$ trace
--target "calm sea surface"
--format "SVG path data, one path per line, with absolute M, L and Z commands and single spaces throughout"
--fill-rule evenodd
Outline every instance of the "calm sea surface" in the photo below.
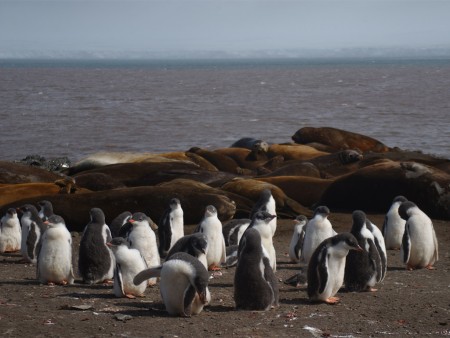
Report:
M 197 146 L 211 149 L 228 146 L 240 137 L 252 137 L 264 139 L 271 143 L 291 142 L 291 137 L 299 128 L 307 126 L 330 126 L 371 136 L 390 146 L 397 146 L 404 149 L 417 150 L 450 158 L 450 60 L 369 60 L 292 60 L 164 61 L 36 61 L 0 60 L 0 160 L 17 160 L 31 154 L 38 154 L 48 158 L 66 156 L 75 161 L 99 151 L 163 152 L 184 150 Z

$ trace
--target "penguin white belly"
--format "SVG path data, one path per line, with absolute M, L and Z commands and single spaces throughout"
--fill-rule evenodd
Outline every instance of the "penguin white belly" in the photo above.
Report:
M 398 216 L 392 215 L 388 215 L 388 218 L 391 219 L 388 224 L 386 231 L 385 240 L 386 248 L 391 249 L 399 249 L 401 246 L 406 221 L 402 219 Z
M 73 283 L 72 268 L 72 249 L 70 243 L 64 238 L 52 237 L 51 230 L 47 230 L 46 237 L 43 241 L 39 256 L 38 267 L 38 271 L 39 281 L 42 283 L 50 283 L 48 282 L 59 283 L 66 282 L 70 284 Z
M 181 238 L 184 236 L 184 228 L 183 215 L 175 217 L 172 221 L 172 234 L 171 239 L 170 248 Z
M 211 299 L 211 296 L 208 288 L 206 288 L 206 304 L 203 304 L 203 303 L 197 293 L 196 294 L 192 304 L 191 312 L 196 315 L 202 312 L 203 308 L 210 303 Z
M 1 230 L 0 239 L 0 253 L 9 252 L 13 252 L 17 251 L 21 249 L 21 235 L 20 228 L 18 229 L 12 228 L 14 227 L 8 227 L 4 226 Z
M 336 252 L 337 251 L 330 247 L 327 260 L 328 279 L 323 293 L 319 295 L 320 300 L 325 300 L 335 295 L 343 285 L 345 269 L 345 264 L 346 262 L 345 257 Z
M 241 239 L 243 234 L 250 224 L 251 223 L 244 225 L 239 227 L 237 239 L 237 243 L 238 245 Z
M 138 296 L 143 295 L 145 291 L 147 286 L 147 281 L 145 281 L 136 286 L 133 282 L 134 277 L 140 272 L 146 269 L 145 263 L 138 252 L 136 252 L 136 255 L 130 254 L 128 255 L 122 254 L 116 257 L 117 264 L 119 264 L 121 271 L 121 281 L 122 285 L 117 285 L 117 283 L 114 283 L 114 292 L 116 296 L 121 297 L 122 295 L 122 289 L 125 294 L 130 294 Z
M 224 252 L 225 248 L 225 241 L 223 235 L 221 231 L 211 231 L 207 229 L 203 232 L 207 237 L 208 245 L 208 249 L 206 255 L 207 262 L 208 266 L 214 265 L 218 266 L 225 261 L 226 253 Z
M 132 243 L 131 247 L 139 250 L 141 254 L 144 258 L 149 268 L 151 267 L 160 266 L 160 258 L 156 242 L 156 237 L 153 231 L 149 230 L 150 231 L 141 231 L 133 230 L 130 235 L 129 240 Z
M 432 228 L 429 224 L 421 224 L 417 226 L 410 226 L 410 242 L 411 240 L 410 256 L 408 261 L 408 265 L 413 266 L 424 267 L 430 264 L 434 264 L 436 260 L 435 257 L 436 248 L 435 245 L 434 232 Z M 420 225 L 423 228 L 419 228 Z
M 310 229 L 305 236 L 303 249 L 302 254 L 303 259 L 306 264 L 308 263 L 314 251 L 319 245 L 321 243 L 326 239 L 333 236 L 333 230 L 330 226 L 330 229 Z
M 276 252 L 273 244 L 272 237 L 268 238 L 263 238 L 262 236 L 261 240 L 262 246 L 265 251 L 268 258 L 270 262 L 270 264 L 274 272 L 276 271 Z

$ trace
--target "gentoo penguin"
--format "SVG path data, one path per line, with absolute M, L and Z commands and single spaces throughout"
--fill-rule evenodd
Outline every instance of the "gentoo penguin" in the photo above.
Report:
M 225 262 L 226 258 L 226 249 L 224 237 L 222 231 L 222 224 L 218 217 L 216 208 L 209 204 L 206 208 L 204 216 L 202 220 L 199 224 L 195 232 L 199 232 L 205 234 L 207 238 L 208 248 L 206 255 L 208 269 L 213 271 L 220 270 L 220 265 Z
M 167 311 L 170 315 L 188 317 L 194 314 L 199 314 L 203 309 L 203 307 L 209 303 L 211 298 L 208 288 L 209 276 L 208 272 L 198 259 L 184 252 L 178 252 L 170 257 L 160 267 L 147 269 L 139 273 L 134 279 L 134 284 L 139 284 L 150 278 L 160 277 L 160 292 Z
M 351 252 L 347 255 L 346 260 L 344 281 L 347 291 L 377 291 L 372 287 L 381 279 L 382 273 L 381 258 L 375 244 L 374 236 L 369 230 L 366 225 L 366 214 L 360 210 L 355 210 L 352 215 L 353 222 L 352 227 L 350 232 L 356 239 L 363 252 Z
M 254 205 L 250 214 L 250 219 L 254 220 L 253 219 L 256 212 L 260 211 L 264 211 L 272 215 L 277 216 L 276 211 L 276 203 L 273 197 L 270 189 L 264 189 L 261 193 L 259 198 L 255 205 Z M 275 217 L 270 224 L 272 231 L 272 238 L 276 232 L 277 224 L 277 218 Z
M 206 269 L 208 268 L 206 256 L 208 245 L 207 238 L 205 234 L 201 233 L 193 233 L 193 234 L 185 236 L 179 239 L 169 251 L 166 257 L 167 260 L 173 255 L 178 252 L 185 252 L 197 258 L 204 265 Z
M 246 231 L 251 228 L 255 229 L 259 232 L 263 249 L 263 252 L 267 257 L 269 261 L 270 265 L 274 272 L 276 271 L 276 252 L 273 243 L 272 230 L 271 226 L 271 222 L 276 216 L 264 211 L 258 211 L 254 216 L 251 223 Z M 239 249 L 241 246 L 239 244 Z
M 0 219 L 0 253 L 11 252 L 15 252 L 20 250 L 21 246 L 21 231 L 20 222 L 18 218 L 16 210 L 13 208 L 9 208 L 4 216 Z
M 298 215 L 294 221 L 294 229 L 289 248 L 289 255 L 291 262 L 299 263 L 301 254 L 305 233 L 305 226 L 309 220 L 303 215 Z
M 334 304 L 339 301 L 339 297 L 334 297 L 343 284 L 344 278 L 344 274 L 346 263 L 346 257 L 350 250 L 362 251 L 363 249 L 359 246 L 355 237 L 349 233 L 340 233 L 325 240 L 316 248 L 309 261 L 307 277 L 308 283 L 307 291 L 310 301 L 321 301 L 330 304 Z
M 263 253 L 260 234 L 255 228 L 248 228 L 245 232 L 241 240 L 237 265 L 234 278 L 234 297 L 236 309 L 241 310 L 256 310 L 263 311 L 267 310 L 272 306 L 278 306 L 278 297 L 279 291 L 276 277 L 267 258 Z
M 65 285 L 74 283 L 74 277 L 72 263 L 72 240 L 70 232 L 68 230 L 62 217 L 57 215 L 51 215 L 46 222 L 47 228 L 42 236 L 41 245 L 37 261 L 37 278 L 40 283 L 51 285 L 58 284 Z
M 380 230 L 377 226 L 368 219 L 366 219 L 366 225 L 367 229 L 371 232 L 374 238 L 374 243 L 376 247 L 380 257 L 381 269 L 381 273 L 378 277 L 377 279 L 377 283 L 382 282 L 384 279 L 386 274 L 387 268 L 387 256 L 384 238 L 381 231 Z
M 181 206 L 180 202 L 178 198 L 172 198 L 169 204 L 169 206 L 164 212 L 159 222 L 158 230 L 159 244 L 159 253 L 161 257 L 165 257 L 170 249 L 178 240 L 184 236 L 184 225 L 183 210 Z
M 113 291 L 115 296 L 118 297 L 136 298 L 136 296 L 143 297 L 148 284 L 144 281 L 136 286 L 133 282 L 134 277 L 140 272 L 148 268 L 144 259 L 138 250 L 130 248 L 127 240 L 121 237 L 116 237 L 106 244 L 111 248 L 111 249 L 115 257 L 116 264 L 114 272 L 114 280 Z
M 45 224 L 39 216 L 36 207 L 30 204 L 27 204 L 19 208 L 22 213 L 20 220 L 22 226 L 21 249 L 21 253 L 24 260 L 34 264 L 37 262 L 37 257 L 39 250 L 40 243 L 40 239 L 46 228 Z
M 158 250 L 155 232 L 153 229 L 157 229 L 156 224 L 144 213 L 138 212 L 133 214 L 132 218 L 127 222 L 132 225 L 126 236 L 126 238 L 130 244 L 130 248 L 137 249 L 143 257 L 148 267 L 160 266 L 161 262 Z M 153 286 L 157 283 L 157 278 L 149 280 L 149 285 Z M 127 228 L 126 224 L 123 228 Z
M 47 200 L 41 200 L 43 201 L 39 201 L 38 204 L 40 208 L 39 213 L 38 211 L 39 216 L 44 222 L 48 220 L 48 218 L 54 214 L 53 210 L 53 206 L 51 202 Z
M 83 232 L 80 240 L 78 265 L 79 273 L 84 283 L 91 284 L 102 282 L 108 282 L 112 279 L 115 265 L 115 261 L 113 253 L 106 244 L 108 242 L 112 240 L 109 228 L 105 223 L 105 216 L 102 210 L 98 208 L 92 208 L 90 211 L 90 221 L 86 226 Z
M 406 201 L 401 204 L 399 208 L 399 214 L 406 221 L 404 235 L 403 233 L 401 252 L 403 261 L 406 265 L 407 269 L 410 270 L 421 268 L 434 269 L 433 264 L 438 261 L 438 243 L 432 221 L 417 205 L 410 201 Z
M 229 221 L 223 225 L 223 233 L 225 241 L 225 245 L 228 246 L 238 245 L 241 238 L 245 230 L 247 229 L 251 222 L 251 219 L 244 218 L 242 219 L 233 219 Z
M 335 235 L 336 233 L 333 229 L 331 224 L 328 218 L 330 211 L 327 206 L 320 206 L 315 209 L 313 216 L 306 225 L 304 238 L 301 256 L 301 260 L 307 265 L 314 251 L 320 243 L 326 239 Z
M 399 250 L 401 246 L 406 221 L 399 216 L 398 209 L 401 204 L 408 200 L 403 196 L 396 196 L 393 201 L 392 204 L 385 217 L 382 229 L 383 234 L 385 242 L 386 249 L 392 249 Z
M 112 238 L 119 237 L 120 230 L 129 220 L 132 216 L 132 213 L 128 211 L 124 211 L 113 219 L 110 224 L 110 226 L 109 226 Z

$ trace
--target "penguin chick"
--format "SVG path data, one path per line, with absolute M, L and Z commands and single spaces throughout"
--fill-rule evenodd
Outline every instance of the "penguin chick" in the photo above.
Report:
M 385 217 L 382 229 L 382 232 L 384 237 L 386 249 L 390 249 L 399 250 L 401 246 L 406 221 L 400 217 L 398 209 L 401 204 L 408 200 L 403 196 L 396 196 L 393 201 L 392 204 Z
M 19 208 L 22 213 L 20 220 L 22 226 L 21 247 L 21 253 L 24 260 L 33 264 L 37 263 L 37 258 L 40 248 L 40 241 L 42 234 L 46 231 L 46 226 L 42 220 L 39 216 L 36 207 L 30 204 L 27 204 Z
M 161 257 L 165 257 L 167 253 L 173 246 L 178 240 L 184 236 L 184 215 L 183 210 L 181 206 L 180 200 L 176 198 L 172 198 L 169 204 L 169 206 L 164 212 L 159 222 L 158 236 L 159 238 L 159 253 Z
M 20 222 L 18 218 L 16 210 L 13 208 L 9 208 L 4 216 L 0 219 L 0 253 L 11 252 L 15 252 L 20 250 L 21 246 L 21 231 Z
M 211 298 L 208 287 L 209 277 L 208 271 L 198 259 L 184 252 L 179 252 L 172 255 L 161 267 L 147 269 L 139 273 L 134 279 L 134 284 L 139 284 L 150 278 L 160 277 L 160 292 L 167 311 L 170 315 L 176 316 L 189 317 L 194 314 L 199 314 L 203 309 L 203 307 L 209 303 Z
M 116 297 L 125 297 L 130 298 L 143 297 L 148 284 L 144 281 L 138 285 L 134 285 L 133 280 L 136 275 L 147 268 L 147 266 L 144 259 L 138 250 L 130 248 L 128 241 L 121 237 L 116 237 L 106 244 L 111 248 L 111 249 L 115 257 L 116 266 L 114 272 L 114 280 L 113 291 Z
M 270 309 L 271 306 L 278 306 L 278 295 L 279 293 L 277 280 L 271 267 L 268 258 L 263 255 L 263 250 L 261 242 L 261 237 L 257 229 L 252 228 L 248 228 L 245 232 L 241 240 L 237 265 L 234 280 L 234 297 L 236 309 L 247 310 L 255 310 L 264 311 Z
M 277 216 L 276 209 L 276 203 L 273 197 L 270 189 L 264 189 L 261 193 L 259 198 L 253 207 L 250 214 L 250 219 L 253 219 L 255 214 L 259 211 L 264 211 L 272 215 Z M 271 221 L 270 225 L 272 232 L 272 238 L 276 232 L 277 224 L 277 219 L 275 218 Z
M 306 217 L 302 215 L 298 215 L 294 221 L 294 229 L 289 248 L 289 255 L 291 262 L 299 263 L 300 259 L 305 235 L 305 226 L 308 221 Z
M 343 284 L 344 278 L 344 274 L 346 263 L 346 257 L 350 250 L 354 250 L 362 252 L 363 250 L 359 245 L 355 237 L 349 233 L 341 233 L 327 239 L 320 243 L 313 253 L 309 262 L 307 275 L 308 285 L 307 290 L 308 296 L 311 301 L 315 301 L 324 302 L 330 304 L 335 304 L 340 301 L 335 295 Z
M 63 218 L 57 215 L 51 215 L 46 222 L 47 229 L 42 236 L 41 246 L 37 260 L 37 278 L 40 283 L 51 285 L 58 284 L 64 285 L 69 284 L 73 284 L 74 278 L 72 263 L 72 240 L 71 235 L 66 226 Z
M 438 261 L 438 243 L 436 234 L 431 220 L 417 205 L 410 201 L 406 201 L 401 204 L 399 208 L 399 214 L 405 221 L 406 219 L 405 229 L 402 240 L 401 253 L 402 259 L 408 270 L 423 268 L 434 269 L 433 264 Z

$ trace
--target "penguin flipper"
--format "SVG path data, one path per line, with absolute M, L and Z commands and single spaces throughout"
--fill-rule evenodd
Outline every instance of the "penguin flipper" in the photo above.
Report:
M 318 293 L 320 294 L 324 292 L 326 285 L 328 281 L 328 267 L 327 269 L 328 261 L 328 255 L 327 257 L 323 257 L 323 255 L 327 255 L 327 251 L 322 249 L 322 251 L 320 254 L 319 258 L 319 262 L 317 266 L 318 287 Z
M 119 264 L 116 264 L 116 265 L 114 273 L 114 284 L 119 286 L 123 297 L 124 296 L 125 296 L 122 274 L 121 269 Z
M 304 227 L 303 227 L 302 231 L 298 234 L 298 238 L 296 243 L 294 247 L 294 253 L 296 258 L 300 260 L 301 254 L 301 253 L 303 250 L 303 246 L 305 234 Z
M 158 266 L 160 267 L 155 267 L 147 269 L 144 270 L 140 272 L 134 277 L 133 282 L 135 285 L 139 285 L 140 284 L 146 280 L 156 277 L 160 277 L 161 273 L 162 266 Z
M 36 243 L 38 239 L 38 235 L 37 231 L 38 227 L 36 223 L 32 222 L 30 226 L 30 230 L 26 241 L 27 253 L 28 258 L 32 261 L 35 259 L 35 243 Z
M 411 244 L 410 239 L 409 230 L 409 226 L 407 222 L 405 225 L 405 230 L 402 239 L 402 245 L 403 261 L 405 264 L 409 261 L 410 255 Z

